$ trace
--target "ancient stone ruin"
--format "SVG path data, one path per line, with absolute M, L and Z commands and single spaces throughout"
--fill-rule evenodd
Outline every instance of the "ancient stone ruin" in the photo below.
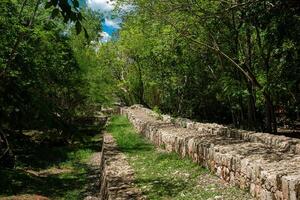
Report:
M 121 108 L 121 113 L 127 116 L 137 130 L 156 145 L 167 150 L 176 152 L 183 157 L 187 156 L 200 165 L 208 168 L 219 177 L 224 180 L 243 189 L 249 190 L 251 194 L 258 199 L 265 200 L 300 200 L 300 140 L 282 136 L 234 129 L 216 124 L 209 124 L 194 122 L 190 120 L 179 118 L 175 119 L 167 115 L 159 115 L 148 109 L 137 105 L 135 106 Z

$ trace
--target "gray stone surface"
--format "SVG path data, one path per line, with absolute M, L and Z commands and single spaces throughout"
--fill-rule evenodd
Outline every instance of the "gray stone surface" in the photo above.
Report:
M 214 173 L 222 179 L 243 189 L 249 190 L 252 195 L 258 199 L 265 200 L 300 200 L 300 140 L 283 136 L 233 129 L 217 124 L 210 124 L 194 122 L 187 119 L 175 119 L 166 115 L 159 115 L 150 110 L 138 105 L 121 109 L 121 114 L 126 115 L 137 130 L 156 145 L 166 149 L 168 151 L 172 151 L 176 152 L 183 157 L 188 156 L 195 162 L 210 169 Z
M 105 200 L 141 200 L 145 199 L 141 194 L 140 190 L 134 187 L 133 180 L 134 182 L 134 176 L 133 178 L 134 171 L 129 165 L 124 154 L 118 151 L 116 143 L 113 137 L 109 134 L 105 134 L 103 140 L 103 148 L 101 152 L 101 158 L 100 156 L 101 164 L 101 178 L 100 183 L 101 181 L 100 194 L 100 199 Z

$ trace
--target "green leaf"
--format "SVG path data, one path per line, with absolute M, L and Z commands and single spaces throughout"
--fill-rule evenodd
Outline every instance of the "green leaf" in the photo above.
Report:
M 72 12 L 69 14 L 69 18 L 73 21 L 79 21 L 81 20 L 78 20 L 77 15 L 77 13 Z
M 73 0 L 73 3 L 74 7 L 78 8 L 79 7 L 79 3 L 78 0 Z
M 51 18 L 53 18 L 57 17 L 60 12 L 58 8 L 57 8 L 53 9 L 53 10 L 51 14 Z
M 83 27 L 84 32 L 86 40 L 87 39 L 89 39 L 89 35 L 85 27 Z
M 51 0 L 51 1 L 53 5 L 53 6 L 57 6 L 58 2 L 58 0 Z
M 76 29 L 76 33 L 79 34 L 81 32 L 82 28 L 82 26 L 80 22 L 78 20 L 75 25 Z
M 45 9 L 47 9 L 51 7 L 52 6 L 53 6 L 52 2 L 50 1 L 48 1 L 45 5 Z
M 77 13 L 77 16 L 78 20 L 82 21 L 83 17 L 81 13 Z

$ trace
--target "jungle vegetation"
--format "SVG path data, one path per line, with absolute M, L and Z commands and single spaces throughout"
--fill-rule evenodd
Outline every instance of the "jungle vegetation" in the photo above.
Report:
M 100 42 L 101 22 L 103 14 L 81 6 L 79 0 L 33 0 L 0 0 L 0 134 L 1 152 L 7 153 L 9 141 L 13 138 L 21 137 L 24 130 L 38 130 L 62 137 L 68 144 L 76 136 L 78 118 L 92 115 L 102 107 L 112 105 L 117 102 L 123 105 L 141 104 L 161 112 L 206 122 L 215 122 L 233 125 L 240 128 L 275 133 L 278 126 L 287 126 L 294 129 L 299 119 L 300 77 L 300 7 L 298 1 L 264 0 L 121 0 L 117 4 L 131 5 L 129 12 L 118 14 L 122 19 L 121 29 L 113 35 L 109 42 Z

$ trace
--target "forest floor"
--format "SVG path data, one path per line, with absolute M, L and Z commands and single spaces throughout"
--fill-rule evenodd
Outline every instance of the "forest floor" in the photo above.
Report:
M 49 145 L 42 145 L 32 137 L 29 137 L 17 146 L 22 147 L 14 151 L 17 157 L 16 169 L 0 169 L 0 200 L 6 200 L 10 199 L 17 200 L 33 200 L 60 199 L 75 200 L 80 199 L 95 200 L 99 199 L 100 161 L 100 157 L 102 134 L 92 134 L 94 135 L 85 137 L 85 142 L 80 142 L 70 145 L 61 145 L 57 146 Z
M 189 159 L 183 159 L 174 153 L 168 153 L 161 149 L 155 147 L 135 132 L 133 127 L 127 119 L 126 117 L 116 116 L 111 119 L 109 126 L 107 128 L 107 132 L 111 133 L 116 140 L 119 148 L 127 157 L 129 163 L 133 168 L 135 172 L 135 183 L 137 187 L 141 189 L 143 193 L 148 199 L 163 200 L 168 200 L 170 199 L 179 200 L 193 199 L 202 200 L 248 200 L 252 199 L 249 193 L 235 187 L 230 186 L 212 174 L 207 170 L 194 163 Z

